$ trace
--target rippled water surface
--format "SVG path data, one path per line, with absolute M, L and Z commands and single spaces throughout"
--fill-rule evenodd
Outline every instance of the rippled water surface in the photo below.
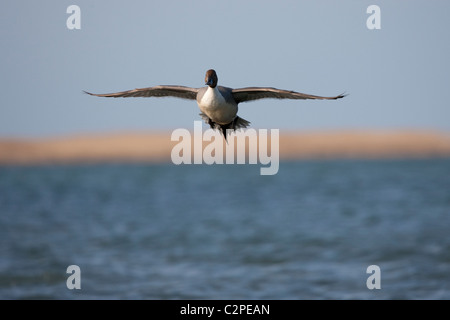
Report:
M 356 161 L 304 161 L 281 164 L 276 176 L 259 176 L 259 167 L 254 165 L 148 165 L 142 164 L 15 167 L 0 167 L 0 299 L 34 298 L 43 299 L 355 299 L 450 299 L 450 160 Z M 66 285 L 68 265 L 79 265 L 81 272 L 81 290 L 69 290 Z M 368 265 L 379 265 L 381 289 L 369 290 L 366 285 Z

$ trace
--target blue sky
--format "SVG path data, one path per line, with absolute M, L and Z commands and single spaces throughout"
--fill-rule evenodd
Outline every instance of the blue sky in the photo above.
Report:
M 204 72 L 211 67 L 217 71 L 220 84 L 231 87 L 270 86 L 318 95 L 336 95 L 345 91 L 350 95 L 338 101 L 315 101 L 261 100 L 240 105 L 239 116 L 252 122 L 254 128 L 277 128 L 283 130 L 428 129 L 450 131 L 450 106 L 446 96 L 450 83 L 450 29 L 448 25 L 450 1 L 360 1 L 168 1 L 72 1 L 7 1 L 0 12 L 0 77 L 2 92 L 0 111 L 0 137 L 39 137 L 91 133 L 193 129 L 193 120 L 200 120 L 198 107 L 194 101 L 171 98 L 144 98 L 110 99 L 93 97 L 83 94 L 82 90 L 100 93 L 119 91 L 162 84 L 176 84 L 197 87 L 203 86 Z M 366 26 L 367 6 L 377 4 L 381 10 L 381 30 L 369 30 Z M 81 8 L 81 30 L 69 30 L 65 24 L 69 16 L 65 10 L 73 3 Z

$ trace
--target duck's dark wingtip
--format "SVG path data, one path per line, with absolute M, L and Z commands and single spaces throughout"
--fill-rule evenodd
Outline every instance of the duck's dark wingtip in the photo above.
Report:
M 337 96 L 336 99 L 340 99 L 345 97 L 349 95 L 348 93 L 344 92 L 343 93 Z

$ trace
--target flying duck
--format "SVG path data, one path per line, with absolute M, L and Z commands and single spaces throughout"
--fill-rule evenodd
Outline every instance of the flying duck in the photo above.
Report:
M 226 140 L 227 134 L 227 129 L 236 130 L 242 128 L 246 128 L 251 122 L 237 116 L 238 108 L 238 103 L 267 98 L 286 99 L 320 99 L 333 100 L 343 98 L 344 94 L 332 97 L 326 97 L 306 94 L 293 91 L 283 90 L 270 87 L 250 87 L 234 89 L 217 85 L 218 83 L 218 77 L 215 70 L 211 69 L 206 71 L 205 80 L 206 87 L 198 88 L 193 88 L 184 86 L 170 85 L 162 85 L 113 93 L 103 94 L 96 94 L 84 91 L 87 94 L 100 97 L 164 97 L 168 96 L 192 100 L 196 100 L 200 110 L 202 119 L 214 129 L 220 130 Z

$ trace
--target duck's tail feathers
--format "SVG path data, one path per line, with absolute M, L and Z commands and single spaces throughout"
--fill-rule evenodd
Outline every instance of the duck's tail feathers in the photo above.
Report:
M 200 113 L 200 115 L 205 122 L 205 123 L 209 124 L 212 129 L 219 130 L 225 139 L 226 141 L 227 139 L 227 135 L 236 130 L 241 129 L 247 128 L 250 124 L 250 122 L 238 116 L 235 117 L 232 122 L 229 123 L 224 125 L 221 125 L 212 121 L 206 114 L 202 113 Z

